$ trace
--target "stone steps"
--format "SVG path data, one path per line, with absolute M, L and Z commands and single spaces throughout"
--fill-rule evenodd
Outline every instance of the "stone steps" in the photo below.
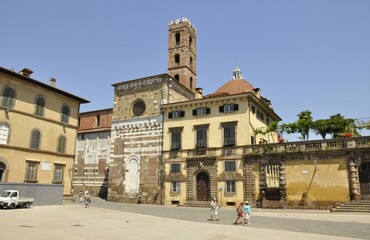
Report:
M 342 204 L 339 206 L 330 210 L 332 212 L 351 212 L 366 213 L 370 213 L 370 201 L 366 200 L 367 201 L 355 201 L 344 204 Z
M 209 202 L 207 201 L 194 201 L 190 202 L 183 202 L 185 203 L 181 206 L 188 207 L 197 207 L 206 208 L 210 208 L 211 205 L 209 204 L 211 204 L 209 200 Z

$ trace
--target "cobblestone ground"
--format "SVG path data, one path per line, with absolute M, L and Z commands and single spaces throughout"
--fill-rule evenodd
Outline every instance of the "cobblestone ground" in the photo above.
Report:
M 245 227 L 264 229 L 281 230 L 304 233 L 310 233 L 323 235 L 343 237 L 363 239 L 370 239 L 370 214 L 336 213 L 330 213 L 329 211 L 315 210 L 295 210 L 253 209 L 251 223 Z M 123 203 L 107 202 L 98 198 L 93 197 L 91 207 L 102 208 L 114 210 L 174 219 L 213 224 L 234 225 L 236 215 L 234 207 L 228 207 L 219 209 L 219 221 L 211 221 L 210 216 L 210 209 L 206 208 L 179 207 L 175 206 L 162 206 L 138 204 L 127 204 Z M 76 201 L 74 204 L 79 204 L 84 205 Z

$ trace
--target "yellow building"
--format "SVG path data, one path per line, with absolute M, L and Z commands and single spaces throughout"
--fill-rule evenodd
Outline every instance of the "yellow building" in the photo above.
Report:
M 260 96 L 260 90 L 244 80 L 240 71 L 237 67 L 233 74 L 233 78 L 213 94 L 203 97 L 200 92 L 196 95 L 198 99 L 162 105 L 164 116 L 163 149 L 164 181 L 164 204 L 184 204 L 208 201 L 214 196 L 218 197 L 220 205 L 232 205 L 245 199 L 253 199 L 255 194 L 254 190 L 244 186 L 248 176 L 244 169 L 243 146 L 254 144 L 261 139 L 265 142 L 275 143 L 278 139 L 277 133 L 273 132 L 266 136 L 255 136 L 256 129 L 266 129 L 271 123 L 281 121 L 280 117 L 273 111 L 270 101 Z
M 79 107 L 81 103 L 88 103 L 88 101 L 61 90 L 55 87 L 55 79 L 51 77 L 49 85 L 42 83 L 31 78 L 32 70 L 26 68 L 19 72 L 0 67 L 0 156 L 0 182 L 9 183 L 64 184 L 64 196 L 71 194 L 72 173 L 78 124 Z

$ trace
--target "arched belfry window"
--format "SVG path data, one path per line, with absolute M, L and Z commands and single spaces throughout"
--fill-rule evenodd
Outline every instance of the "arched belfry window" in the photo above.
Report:
M 176 33 L 175 36 L 175 40 L 177 46 L 178 44 L 179 46 L 181 37 L 180 33 Z
M 190 58 L 190 66 L 192 66 L 193 62 L 193 58 L 191 56 Z
M 192 44 L 192 42 L 193 40 L 191 36 L 189 36 L 189 48 Z
M 180 63 L 180 56 L 181 55 L 177 54 L 175 56 L 175 63 L 178 64 Z
M 45 101 L 43 98 L 44 97 L 37 97 L 35 104 L 36 104 L 35 113 L 35 115 L 39 116 L 43 116 L 44 113 Z
M 193 87 L 193 79 L 194 78 L 190 77 L 190 82 L 189 82 L 191 90 Z
M 12 109 L 14 104 L 15 97 L 15 93 L 14 89 L 10 87 L 6 87 L 4 90 L 3 95 L 2 106 L 6 108 Z
M 174 77 L 175 80 L 179 81 L 180 79 L 179 75 L 177 73 Z

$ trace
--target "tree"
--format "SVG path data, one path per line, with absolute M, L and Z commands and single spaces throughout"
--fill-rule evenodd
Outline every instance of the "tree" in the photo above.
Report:
M 324 139 L 326 138 L 326 134 L 330 134 L 331 132 L 330 127 L 330 123 L 328 119 L 320 119 L 313 122 L 313 128 L 317 135 L 322 135 L 320 136 Z
M 313 113 L 308 110 L 304 110 L 306 111 L 303 111 L 297 115 L 299 119 L 296 122 L 297 128 L 297 132 L 301 134 L 303 139 L 306 140 L 308 140 L 309 136 L 309 132 L 311 128 L 312 130 L 313 124 L 313 120 L 311 114 Z

